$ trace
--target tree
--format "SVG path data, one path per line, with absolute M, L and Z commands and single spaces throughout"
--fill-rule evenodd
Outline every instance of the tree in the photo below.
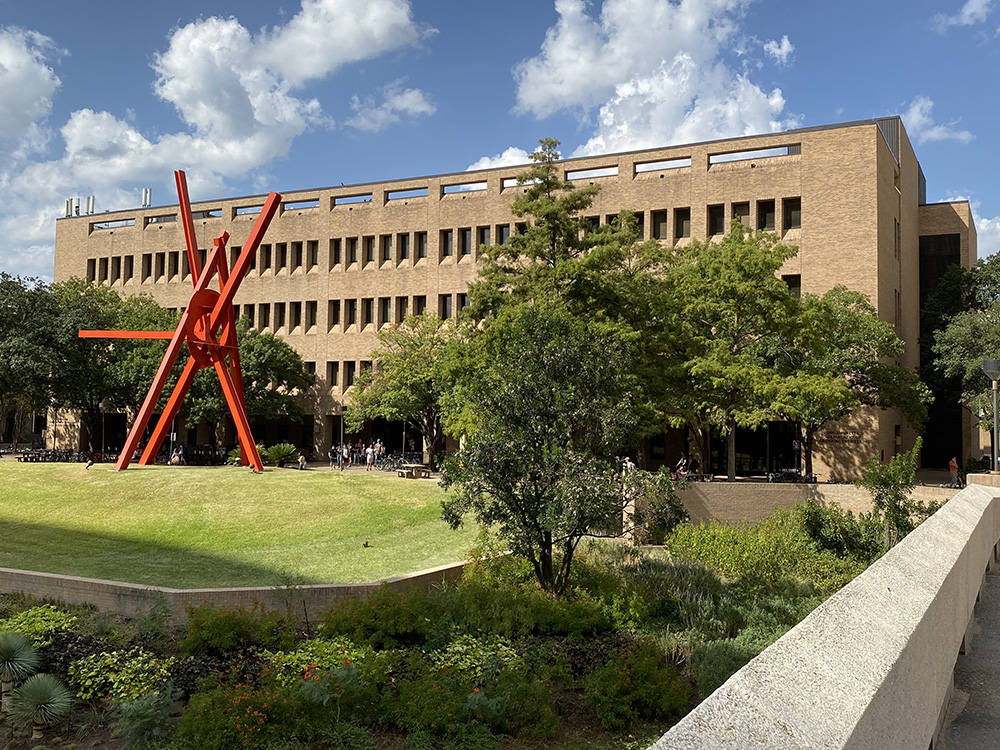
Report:
M 879 318 L 875 309 L 863 294 L 836 286 L 822 296 L 808 295 L 802 298 L 796 328 L 794 347 L 790 350 L 784 377 L 776 382 L 773 398 L 776 412 L 791 420 L 800 420 L 805 434 L 803 442 L 806 475 L 812 475 L 812 456 L 815 434 L 824 424 L 842 419 L 860 407 L 897 408 L 917 430 L 926 419 L 926 404 L 931 398 L 928 390 L 913 371 L 891 361 L 903 354 L 905 345 L 895 334 L 892 326 Z
M 666 407 L 679 419 L 694 427 L 700 452 L 707 459 L 706 427 L 715 427 L 728 437 L 727 474 L 735 479 L 735 432 L 737 427 L 755 428 L 775 414 L 772 401 L 780 376 L 778 367 L 792 345 L 799 302 L 777 274 L 784 262 L 795 255 L 796 248 L 781 244 L 777 234 L 752 230 L 735 220 L 729 233 L 719 241 L 694 241 L 676 248 L 665 278 L 675 294 L 663 297 L 667 306 L 658 317 L 672 322 L 667 359 L 672 403 Z
M 909 498 L 915 484 L 915 468 L 922 441 L 918 438 L 912 450 L 894 455 L 888 464 L 881 463 L 876 455 L 870 457 L 861 477 L 856 484 L 870 492 L 874 509 L 882 516 L 885 526 L 884 548 L 888 550 L 901 540 L 923 520 L 936 510 L 936 506 L 925 504 Z
M 454 387 L 455 379 L 453 356 L 460 337 L 455 323 L 432 316 L 410 316 L 402 325 L 383 328 L 377 333 L 378 345 L 372 354 L 372 368 L 362 373 L 356 380 L 347 417 L 348 428 L 355 432 L 364 421 L 379 417 L 395 421 L 410 421 L 420 428 L 431 464 L 436 465 L 443 446 L 442 414 L 446 395 Z
M 306 370 L 303 360 L 293 347 L 271 333 L 251 329 L 249 318 L 243 317 L 237 323 L 237 335 L 247 414 L 249 418 L 260 417 L 267 419 L 287 416 L 300 421 L 302 417 L 302 408 L 295 397 L 295 392 L 310 388 L 315 382 L 314 376 Z M 205 368 L 196 375 L 182 409 L 189 429 L 194 429 L 203 420 L 213 427 L 211 434 L 214 441 L 220 423 L 228 408 L 214 368 Z
M 636 335 L 624 327 L 586 321 L 555 305 L 536 304 L 507 309 L 470 343 L 476 364 L 461 390 L 475 422 L 459 452 L 445 463 L 445 483 L 455 491 L 445 503 L 444 517 L 455 527 L 470 510 L 483 525 L 494 525 L 514 553 L 528 558 L 543 589 L 560 595 L 566 590 L 575 551 L 584 536 L 617 535 L 624 507 L 633 499 L 612 463 L 615 451 L 634 440 L 635 431 L 649 416 L 634 367 Z

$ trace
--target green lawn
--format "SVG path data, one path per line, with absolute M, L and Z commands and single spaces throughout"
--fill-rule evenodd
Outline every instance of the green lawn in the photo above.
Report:
M 453 532 L 439 518 L 443 491 L 434 481 L 401 479 L 382 472 L 270 469 L 258 476 L 241 467 L 133 467 L 118 473 L 108 465 L 97 465 L 86 471 L 84 464 L 20 464 L 5 458 L 0 464 L 0 566 L 180 588 L 367 582 L 465 559 L 476 533 L 470 525 Z

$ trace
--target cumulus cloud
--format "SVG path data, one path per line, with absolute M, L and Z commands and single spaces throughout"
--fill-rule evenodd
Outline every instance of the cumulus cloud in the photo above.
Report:
M 492 156 L 484 156 L 472 164 L 467 167 L 467 171 L 480 170 L 511 166 L 528 165 L 531 161 L 529 152 L 517 147 L 509 147 L 502 152 Z
M 767 41 L 763 47 L 765 52 L 781 65 L 786 65 L 795 48 L 790 42 L 787 35 L 783 35 L 780 42 L 772 40 Z
M 983 23 L 991 13 L 995 4 L 995 0 L 967 0 L 956 14 L 951 15 L 945 14 L 936 14 L 933 23 L 939 32 L 943 32 L 954 26 L 969 26 Z
M 174 108 L 184 128 L 154 137 L 143 134 L 137 113 L 128 110 L 123 117 L 86 108 L 75 112 L 55 131 L 63 139 L 64 153 L 48 161 L 31 160 L 30 153 L 44 148 L 50 135 L 46 121 L 59 81 L 49 62 L 58 53 L 53 42 L 37 32 L 0 28 L 0 194 L 8 213 L 0 217 L 0 229 L 10 249 L 0 256 L 0 266 L 9 271 L 50 275 L 53 224 L 67 196 L 97 194 L 99 211 L 137 204 L 141 185 L 161 185 L 169 191 L 171 170 L 197 164 L 188 182 L 193 198 L 225 191 L 227 177 L 251 178 L 273 160 L 287 154 L 294 140 L 311 128 L 333 125 L 317 99 L 301 95 L 298 90 L 309 81 L 325 78 L 347 64 L 418 45 L 435 31 L 413 20 L 409 0 L 303 0 L 299 11 L 284 24 L 252 33 L 235 18 L 210 17 L 178 27 L 170 33 L 166 49 L 153 57 L 154 92 Z M 389 88 L 379 111 L 383 120 L 433 112 L 433 106 L 418 89 Z
M 0 101 L 4 102 L 0 110 L 0 138 L 18 141 L 27 138 L 31 140 L 38 138 L 38 121 L 49 114 L 54 94 L 60 85 L 60 81 L 48 63 L 48 56 L 59 53 L 53 41 L 47 37 L 36 32 L 13 27 L 0 27 Z
M 351 106 L 356 115 L 345 122 L 347 125 L 367 132 L 377 132 L 401 121 L 403 116 L 412 117 L 432 115 L 437 109 L 422 90 L 411 88 L 403 88 L 401 81 L 396 81 L 381 90 L 381 99 L 379 103 L 374 96 L 368 96 L 362 99 L 357 96 L 352 97 Z
M 516 112 L 543 118 L 565 109 L 579 113 L 595 128 L 588 140 L 573 153 L 577 156 L 772 131 L 799 125 L 798 119 L 782 115 L 786 103 L 780 89 L 763 90 L 744 73 L 732 70 L 724 58 L 738 48 L 745 55 L 750 48 L 738 30 L 747 0 L 704 0 L 700 2 L 672 2 L 668 0 L 604 0 L 597 13 L 586 0 L 555 0 L 558 21 L 548 30 L 538 55 L 519 62 L 514 71 L 517 93 Z M 782 64 L 788 62 L 794 48 L 786 36 L 764 45 L 764 50 Z
M 901 116 L 905 127 L 911 138 L 918 144 L 932 141 L 955 140 L 964 143 L 969 143 L 974 139 L 974 135 L 969 131 L 956 128 L 956 122 L 945 124 L 935 123 L 932 116 L 933 102 L 928 96 L 918 96 L 911 103 L 908 109 Z

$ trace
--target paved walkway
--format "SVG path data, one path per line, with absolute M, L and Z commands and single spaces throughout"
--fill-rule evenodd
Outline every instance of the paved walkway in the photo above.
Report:
M 972 750 L 1000 748 L 1000 567 L 995 566 L 988 574 L 974 613 L 975 625 L 970 649 L 967 654 L 958 656 L 954 675 L 955 691 L 949 706 L 947 721 L 951 721 L 944 730 L 935 750 Z

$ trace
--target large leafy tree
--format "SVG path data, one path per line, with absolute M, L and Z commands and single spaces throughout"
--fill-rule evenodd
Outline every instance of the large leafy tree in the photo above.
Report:
M 837 286 L 822 296 L 808 295 L 802 299 L 792 347 L 784 364 L 784 377 L 777 381 L 772 396 L 775 413 L 801 422 L 804 433 L 803 443 L 806 474 L 812 474 L 812 456 L 815 433 L 826 424 L 846 417 L 861 406 L 897 409 L 918 430 L 926 418 L 926 404 L 930 399 L 930 393 L 917 374 L 893 361 L 904 353 L 904 345 L 889 323 L 880 319 L 874 307 L 863 294 Z
M 694 241 L 675 248 L 672 263 L 664 277 L 674 291 L 661 317 L 671 320 L 670 340 L 665 356 L 669 362 L 668 375 L 672 388 L 670 407 L 676 419 L 694 427 L 699 450 L 707 457 L 707 427 L 716 428 L 728 437 L 728 476 L 735 479 L 735 432 L 737 427 L 756 428 L 774 415 L 772 396 L 779 382 L 782 362 L 787 360 L 795 330 L 799 306 L 797 300 L 777 274 L 783 263 L 795 255 L 796 248 L 781 244 L 775 233 L 751 230 L 736 221 L 722 241 Z
M 349 429 L 358 430 L 363 421 L 379 417 L 395 421 L 408 421 L 419 427 L 432 465 L 436 465 L 444 443 L 442 417 L 446 397 L 455 385 L 455 361 L 459 339 L 459 332 L 454 322 L 427 315 L 410 316 L 402 325 L 383 328 L 378 333 L 378 345 L 371 355 L 373 366 L 359 376 L 355 383 L 347 419 Z
M 507 309 L 471 342 L 470 360 L 475 363 L 462 390 L 474 422 L 459 452 L 446 462 L 445 479 L 455 489 L 445 504 L 445 519 L 457 527 L 465 513 L 472 511 L 480 523 L 495 526 L 513 552 L 530 560 L 540 586 L 557 594 L 565 592 L 576 548 L 583 537 L 607 533 L 621 521 L 623 506 L 631 499 L 613 465 L 614 452 L 633 441 L 637 428 L 649 417 L 635 370 L 636 337 L 633 331 L 611 324 L 597 324 L 574 315 L 561 306 L 536 304 Z
M 301 357 L 293 347 L 271 333 L 251 329 L 249 319 L 244 317 L 237 322 L 237 336 L 248 418 L 261 417 L 271 420 L 284 415 L 296 420 L 302 420 L 303 412 L 295 393 L 309 389 L 314 383 L 314 376 L 307 371 Z M 211 433 L 214 440 L 222 418 L 228 414 L 228 408 L 214 368 L 205 368 L 196 375 L 182 409 L 189 429 L 195 428 L 200 422 L 205 421 L 214 428 Z

